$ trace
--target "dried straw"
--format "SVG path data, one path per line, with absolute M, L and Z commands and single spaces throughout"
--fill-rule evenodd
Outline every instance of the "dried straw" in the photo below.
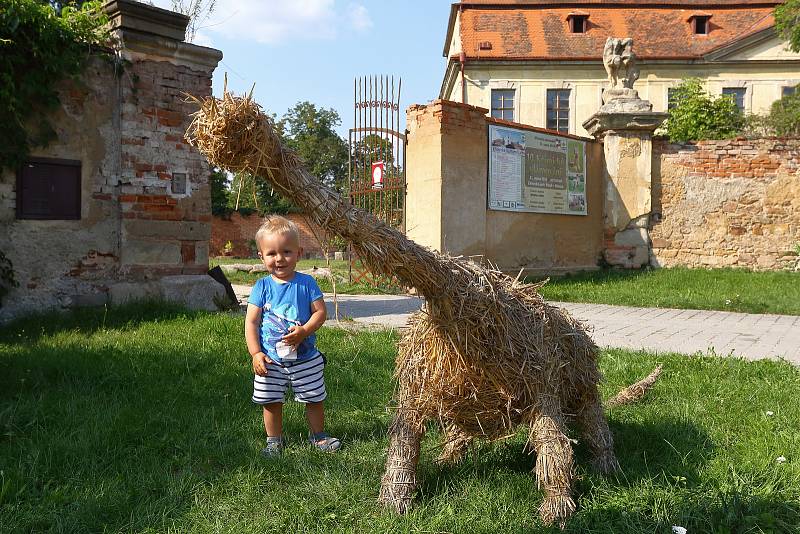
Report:
M 576 509 L 571 494 L 573 476 L 572 451 L 565 424 L 565 413 L 574 416 L 593 452 L 595 465 L 606 473 L 618 467 L 597 386 L 602 377 L 596 364 L 598 349 L 581 324 L 564 311 L 545 303 L 538 291 L 540 285 L 523 284 L 497 270 L 459 257 L 450 257 L 418 245 L 371 214 L 354 207 L 307 172 L 296 154 L 281 145 L 273 123 L 250 97 L 235 97 L 226 91 L 222 99 L 201 100 L 186 137 L 213 164 L 234 172 L 245 172 L 267 179 L 276 190 L 307 211 L 309 217 L 323 228 L 350 241 L 360 258 L 376 274 L 393 276 L 425 297 L 424 310 L 412 316 L 400 342 L 395 375 L 398 383 L 396 395 L 397 411 L 390 429 L 390 445 L 379 500 L 400 512 L 407 511 L 416 487 L 416 467 L 426 420 L 435 420 L 450 431 L 441 459 L 458 460 L 474 438 L 496 440 L 512 435 L 520 423 L 530 428 L 528 446 L 537 453 L 535 476 L 546 494 L 539 513 L 544 522 L 563 522 Z
M 605 403 L 606 408 L 610 408 L 625 404 L 636 402 L 644 397 L 648 390 L 650 390 L 661 374 L 663 366 L 659 364 L 647 377 L 625 388 L 619 392 L 613 397 L 607 400 Z

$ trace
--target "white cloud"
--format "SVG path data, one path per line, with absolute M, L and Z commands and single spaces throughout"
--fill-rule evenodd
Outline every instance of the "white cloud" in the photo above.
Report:
M 366 7 L 360 4 L 351 3 L 348 7 L 348 18 L 351 25 L 356 31 L 363 31 L 373 27 L 373 22 Z
M 333 0 L 224 0 L 217 2 L 214 13 L 198 26 L 198 37 L 195 42 L 206 45 L 213 41 L 213 34 L 218 33 L 230 38 L 269 44 L 280 44 L 300 40 L 335 39 L 341 30 L 346 29 L 365 31 L 372 27 L 373 23 L 367 8 L 362 4 L 351 2 L 345 7 Z M 171 10 L 172 0 L 154 0 L 155 5 Z M 199 43 L 200 33 L 204 34 L 203 43 Z

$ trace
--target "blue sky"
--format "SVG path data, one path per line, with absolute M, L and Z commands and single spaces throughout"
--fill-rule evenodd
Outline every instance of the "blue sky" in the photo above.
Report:
M 388 74 L 403 77 L 401 104 L 403 110 L 413 103 L 424 103 L 437 98 L 446 63 L 442 54 L 451 1 L 445 0 L 267 0 L 218 0 L 215 11 L 209 19 L 202 22 L 194 43 L 221 49 L 225 56 L 214 74 L 214 94 L 221 95 L 224 74 L 228 73 L 228 88 L 243 94 L 255 83 L 255 99 L 267 110 L 280 116 L 298 101 L 307 100 L 321 107 L 335 109 L 343 119 L 339 132 L 345 139 L 353 121 L 353 79 L 358 76 Z M 171 8 L 171 0 L 154 0 L 159 7 Z

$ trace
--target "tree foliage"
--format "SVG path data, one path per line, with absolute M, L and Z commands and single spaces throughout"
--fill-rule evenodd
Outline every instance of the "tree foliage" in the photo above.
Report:
M 773 135 L 782 136 L 800 136 L 800 86 L 795 89 L 794 94 L 784 96 L 772 104 L 767 121 Z
M 349 154 L 347 143 L 337 134 L 334 128 L 342 122 L 338 114 L 334 109 L 321 109 L 309 102 L 299 102 L 285 113 L 281 120 L 276 121 L 276 129 L 285 145 L 296 151 L 303 160 L 307 170 L 324 183 L 340 191 L 344 190 L 346 185 Z M 303 211 L 282 196 L 265 180 L 259 179 L 248 174 L 235 174 L 230 184 L 224 191 L 221 183 L 211 183 L 216 192 L 212 191 L 212 198 L 218 198 L 221 203 L 223 195 L 227 195 L 226 210 L 220 210 L 220 213 L 236 210 L 243 214 L 254 213 L 274 213 L 283 214 Z
M 222 215 L 226 214 L 230 211 L 229 204 L 229 199 L 231 192 L 228 181 L 228 177 L 226 173 L 219 168 L 213 169 L 209 178 L 211 197 L 211 202 L 212 214 L 217 215 Z
M 744 122 L 744 118 L 733 99 L 726 95 L 715 97 L 707 93 L 704 89 L 701 80 L 696 78 L 684 79 L 675 89 L 670 102 L 669 116 L 665 124 L 666 133 L 670 140 L 679 142 L 708 139 L 724 139 L 734 137 L 740 132 Z
M 94 45 L 104 44 L 108 38 L 107 17 L 103 14 L 100 1 L 86 1 L 79 8 L 75 4 L 55 3 L 32 0 L 3 0 L 0 12 L 0 125 L 0 167 L 15 168 L 24 161 L 32 147 L 45 144 L 54 138 L 54 131 L 47 118 L 47 114 L 59 105 L 56 86 L 59 81 L 80 72 Z
M 787 41 L 791 50 L 795 52 L 800 52 L 800 0 L 786 0 L 785 2 L 777 6 L 774 11 L 774 15 L 776 23 L 776 28 L 780 36 Z
M 343 190 L 347 181 L 348 151 L 347 143 L 336 133 L 335 128 L 341 124 L 341 120 L 336 110 L 318 108 L 310 102 L 304 101 L 298 103 L 283 116 L 278 125 L 283 132 L 286 145 L 296 151 L 305 163 L 307 170 L 325 184 L 339 191 Z

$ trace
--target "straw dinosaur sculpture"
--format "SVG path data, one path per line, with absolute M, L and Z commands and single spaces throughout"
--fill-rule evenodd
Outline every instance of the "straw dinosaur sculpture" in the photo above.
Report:
M 602 377 L 596 364 L 598 349 L 581 325 L 562 310 L 546 304 L 537 290 L 541 286 L 521 283 L 501 273 L 461 258 L 448 257 L 416 244 L 369 213 L 356 208 L 308 173 L 296 154 L 282 146 L 271 121 L 250 97 L 235 97 L 226 91 L 223 98 L 200 100 L 186 138 L 215 165 L 236 172 L 247 172 L 269 181 L 277 191 L 305 209 L 312 220 L 326 230 L 347 239 L 364 262 L 376 273 L 393 276 L 425 297 L 424 309 L 412 316 L 399 344 L 395 375 L 397 410 L 389 429 L 390 445 L 378 500 L 402 514 L 409 508 L 417 484 L 416 471 L 426 421 L 439 420 L 447 436 L 441 460 L 460 460 L 474 438 L 497 439 L 511 435 L 520 424 L 529 428 L 528 446 L 536 452 L 535 476 L 545 495 L 539 510 L 542 522 L 563 524 L 576 508 L 571 493 L 573 474 L 572 448 L 567 433 L 565 414 L 572 414 L 592 452 L 594 465 L 605 474 L 618 468 L 612 439 L 597 386 Z M 638 397 L 656 380 L 658 372 L 619 394 L 614 403 Z

